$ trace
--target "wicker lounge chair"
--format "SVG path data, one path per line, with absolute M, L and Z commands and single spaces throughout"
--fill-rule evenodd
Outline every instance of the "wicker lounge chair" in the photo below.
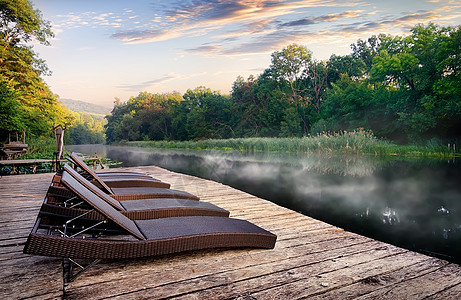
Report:
M 91 205 L 88 204 L 86 199 L 79 197 L 75 191 L 82 189 L 89 189 L 96 195 L 126 216 L 130 219 L 135 220 L 161 218 L 183 216 L 194 216 L 203 215 L 228 217 L 230 212 L 210 203 L 199 201 L 185 199 L 169 198 L 159 198 L 124 201 L 118 201 L 103 192 L 98 188 L 79 174 L 70 168 L 71 173 L 64 172 L 63 176 L 72 176 L 76 181 L 68 181 L 63 182 L 64 187 L 50 186 L 44 202 L 41 208 L 41 212 L 56 215 L 74 217 L 87 213 Z M 96 211 L 86 214 L 86 218 L 95 219 L 103 219 L 102 215 Z M 81 191 L 80 194 L 85 194 Z
M 77 153 L 73 152 L 67 156 L 67 160 L 69 160 L 73 164 L 81 168 L 83 172 L 88 173 L 94 173 L 98 175 L 98 176 L 115 177 L 121 176 L 126 177 L 134 177 L 153 180 L 160 181 L 145 173 L 132 171 L 122 170 L 117 169 L 113 170 L 94 170 L 85 163 L 81 157 L 77 155 Z
M 150 176 L 146 174 L 131 172 L 103 172 L 97 173 L 91 168 L 75 153 L 71 153 L 68 158 L 69 161 L 80 168 L 86 177 L 94 181 L 104 189 L 108 191 L 112 188 L 146 187 L 163 188 L 169 188 L 170 184 L 161 181 Z
M 134 221 L 129 219 L 89 190 L 82 186 L 74 191 L 82 198 L 86 199 L 88 203 L 106 219 L 83 229 L 79 228 L 73 228 L 71 223 L 75 218 L 68 221 L 60 228 L 52 228 L 42 223 L 40 214 L 25 244 L 23 252 L 29 254 L 68 258 L 63 264 L 65 268 L 66 280 L 70 280 L 88 268 L 100 259 L 120 259 L 144 257 L 194 250 L 214 248 L 244 247 L 273 248 L 277 239 L 275 235 L 247 221 L 225 217 L 205 216 L 180 217 Z M 107 223 L 111 223 L 119 227 L 124 236 L 112 236 L 104 235 L 98 238 L 88 234 L 93 230 L 96 230 L 98 226 L 103 226 Z M 95 260 L 75 275 L 66 267 L 79 258 Z M 65 172 L 61 180 L 67 185 L 77 187 L 81 184 L 74 178 Z
M 175 198 L 182 199 L 199 200 L 200 198 L 192 194 L 182 191 L 166 188 L 142 187 L 133 187 L 115 188 L 111 188 L 106 185 L 98 188 L 102 191 L 109 195 L 113 198 L 119 201 L 132 200 L 155 198 Z M 63 170 L 76 177 L 81 177 L 77 171 L 72 169 L 69 165 L 65 165 Z M 59 182 L 59 176 L 57 175 L 53 182 Z

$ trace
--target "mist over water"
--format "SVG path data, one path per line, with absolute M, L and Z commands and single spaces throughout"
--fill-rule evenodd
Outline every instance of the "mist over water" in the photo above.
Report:
M 122 162 L 122 166 L 156 165 L 174 171 L 193 175 L 221 182 L 307 215 L 354 232 L 412 250 L 439 257 L 461 264 L 461 181 L 461 162 L 445 161 L 394 159 L 381 160 L 373 157 L 324 156 L 308 154 L 260 153 L 245 154 L 233 152 L 178 150 L 164 150 L 145 148 L 93 145 L 68 146 L 73 151 L 90 154 L 95 154 Z

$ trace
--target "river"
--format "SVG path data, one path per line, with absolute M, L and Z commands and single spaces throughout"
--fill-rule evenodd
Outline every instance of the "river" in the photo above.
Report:
M 437 160 L 402 158 L 390 158 L 382 159 L 366 156 L 347 156 L 277 153 L 247 153 L 215 151 L 169 150 L 115 146 L 93 145 L 74 145 L 66 148 L 77 152 L 104 157 L 121 162 L 121 166 L 155 165 L 171 170 L 221 182 L 304 214 L 356 233 L 422 253 L 441 258 L 461 264 L 461 162 L 453 160 Z

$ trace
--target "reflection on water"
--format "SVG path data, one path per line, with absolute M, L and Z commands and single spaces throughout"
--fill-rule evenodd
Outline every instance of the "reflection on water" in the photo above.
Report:
M 90 145 L 69 147 L 74 151 L 91 154 L 95 152 L 99 155 L 123 162 L 122 166 L 156 165 L 172 170 L 218 181 L 237 188 L 313 217 L 357 233 L 413 250 L 461 263 L 461 183 L 461 170 L 459 162 L 448 162 L 408 160 L 379 160 L 373 157 L 324 156 L 303 154 L 265 153 L 247 154 L 210 151 L 171 151 L 154 149 Z

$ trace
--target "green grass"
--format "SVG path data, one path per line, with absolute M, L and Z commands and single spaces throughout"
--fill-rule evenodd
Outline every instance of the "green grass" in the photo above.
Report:
M 359 130 L 354 131 L 344 131 L 333 133 L 329 133 L 325 132 L 317 135 L 299 138 L 249 138 L 227 139 L 214 139 L 198 141 L 147 141 L 125 142 L 125 145 L 137 147 L 165 148 L 170 149 L 205 149 L 228 150 L 234 150 L 246 152 L 288 152 L 311 153 L 352 154 L 366 154 L 380 156 L 395 155 L 410 156 L 445 157 L 454 157 L 456 154 L 446 146 L 430 146 L 398 145 L 385 140 L 377 139 L 371 131 Z

